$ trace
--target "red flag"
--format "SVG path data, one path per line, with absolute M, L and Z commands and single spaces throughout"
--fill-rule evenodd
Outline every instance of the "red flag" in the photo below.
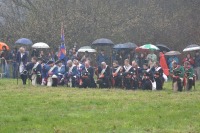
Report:
M 161 51 L 160 53 L 160 66 L 162 67 L 164 74 L 168 76 L 169 74 L 169 69 L 166 61 L 165 56 Z

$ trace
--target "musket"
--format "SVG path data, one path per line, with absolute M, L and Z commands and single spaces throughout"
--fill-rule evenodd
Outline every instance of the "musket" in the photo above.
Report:
M 194 76 L 193 80 L 194 92 L 196 89 L 195 84 L 196 78 Z
M 19 72 L 19 64 L 17 62 L 17 86 L 18 84 Z

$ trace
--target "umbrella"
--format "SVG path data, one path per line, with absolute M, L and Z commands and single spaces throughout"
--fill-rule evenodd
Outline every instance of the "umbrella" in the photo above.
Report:
M 191 51 L 200 50 L 200 46 L 196 44 L 194 44 L 187 46 L 183 51 L 183 52 L 187 52 Z
M 99 39 L 95 40 L 92 44 L 94 46 L 105 46 L 114 45 L 114 44 L 111 40 L 104 38 Z
M 90 46 L 85 46 L 81 47 L 78 51 L 79 52 L 86 52 L 87 51 L 92 53 L 93 51 L 93 53 L 97 51 L 96 50 L 91 48 Z
M 150 50 L 146 49 L 143 49 L 139 47 L 138 46 L 135 50 L 135 52 L 140 53 L 148 52 Z
M 32 48 L 50 48 L 48 44 L 41 42 L 39 42 L 34 44 L 33 43 Z
M 170 51 L 170 47 L 169 49 L 166 45 L 161 44 L 157 44 L 159 45 L 155 45 L 160 49 L 160 51 L 164 52 L 163 51 L 169 52 Z
M 178 55 L 182 54 L 178 51 L 171 51 L 164 54 L 166 55 L 173 56 L 174 55 Z
M 9 46 L 6 44 L 2 42 L 0 42 L 0 52 L 2 50 L 4 46 L 5 46 L 7 50 L 9 50 Z
M 141 49 L 154 50 L 159 50 L 159 48 L 152 44 L 146 44 L 142 46 L 140 46 Z
M 113 45 L 115 46 L 112 48 L 117 49 L 133 49 L 137 47 L 137 45 L 133 43 L 129 42 L 128 43 L 120 44 Z
M 25 38 L 22 38 L 18 39 L 15 43 L 15 44 L 24 45 L 32 45 L 34 43 L 29 39 Z

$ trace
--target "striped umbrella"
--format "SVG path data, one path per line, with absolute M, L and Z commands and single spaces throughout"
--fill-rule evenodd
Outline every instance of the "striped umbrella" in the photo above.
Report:
M 145 45 L 138 47 L 142 49 L 153 50 L 158 50 L 160 49 L 156 46 L 152 44 L 145 44 Z

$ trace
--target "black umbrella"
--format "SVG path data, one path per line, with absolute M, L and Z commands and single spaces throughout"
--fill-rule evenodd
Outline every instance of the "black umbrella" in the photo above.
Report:
M 164 52 L 163 51 L 169 52 L 170 51 L 170 47 L 169 49 L 166 45 L 162 44 L 157 44 L 159 45 L 155 45 L 160 49 L 160 51 Z
M 139 47 L 135 44 L 130 42 L 122 44 L 117 44 L 112 48 L 115 49 L 133 49 L 137 47 Z
M 105 38 L 103 38 L 95 40 L 92 44 L 94 46 L 111 46 L 115 44 L 110 40 Z

